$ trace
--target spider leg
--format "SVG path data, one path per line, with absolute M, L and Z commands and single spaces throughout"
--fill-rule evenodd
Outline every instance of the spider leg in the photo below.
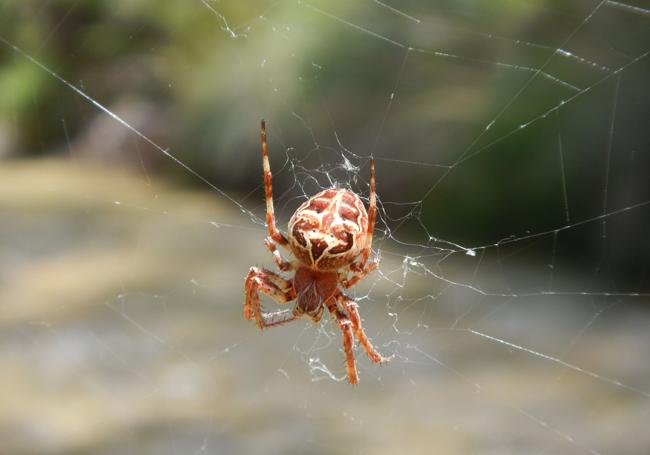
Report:
M 265 188 L 266 210 L 266 223 L 270 237 L 276 242 L 282 246 L 287 246 L 288 242 L 287 238 L 276 227 L 273 202 L 272 185 L 272 175 L 269 162 L 267 149 L 266 132 L 265 121 L 261 120 L 261 145 Z
M 266 327 L 270 327 L 292 321 L 298 317 L 292 310 L 283 310 L 270 313 L 264 313 L 260 304 L 259 292 L 265 293 L 279 303 L 286 303 L 296 298 L 294 287 L 291 282 L 268 270 L 255 267 L 251 267 L 248 275 L 245 281 L 246 299 L 244 306 L 244 315 L 247 320 L 255 319 L 257 325 L 262 329 Z
M 370 194 L 369 199 L 368 222 L 368 227 L 366 241 L 366 249 L 367 253 L 365 257 L 364 264 L 368 257 L 372 244 L 374 227 L 375 223 L 376 215 L 376 205 L 375 172 L 374 158 L 371 158 L 370 163 Z
M 368 215 L 368 225 L 366 235 L 365 245 L 360 254 L 360 259 L 349 266 L 350 271 L 358 273 L 349 278 L 341 281 L 344 288 L 349 288 L 355 284 L 369 273 L 376 269 L 378 263 L 375 261 L 367 264 L 371 251 L 376 214 L 376 195 L 375 172 L 374 159 L 370 159 L 370 191 Z
M 343 348 L 346 360 L 347 375 L 349 383 L 354 385 L 358 383 L 358 377 L 353 349 L 353 342 L 352 323 L 344 313 L 337 306 L 333 298 L 326 300 L 325 304 L 333 317 L 335 318 L 342 332 L 343 340 Z
M 370 193 L 369 198 L 368 221 L 365 244 L 360 256 L 362 256 L 358 262 L 358 266 L 359 270 L 364 268 L 369 257 L 371 251 L 376 214 L 376 198 L 375 171 L 374 158 L 370 158 Z
M 385 357 L 380 354 L 374 347 L 368 338 L 363 329 L 358 311 L 358 306 L 356 302 L 340 292 L 337 296 L 338 301 L 348 313 L 350 322 L 358 340 L 359 340 L 364 349 L 371 360 L 376 363 L 384 363 L 392 360 L 393 356 Z
M 358 273 L 353 274 L 350 278 L 345 278 L 341 280 L 341 284 L 345 289 L 349 288 L 353 286 L 367 275 L 376 269 L 378 265 L 378 261 L 374 261 L 359 268 L 358 265 L 360 263 L 354 263 L 350 265 L 350 268 Z
M 266 247 L 272 253 L 274 261 L 278 267 L 282 271 L 287 271 L 294 270 L 298 267 L 295 261 L 285 261 L 282 257 L 277 247 L 273 241 L 272 237 L 267 237 L 264 242 Z

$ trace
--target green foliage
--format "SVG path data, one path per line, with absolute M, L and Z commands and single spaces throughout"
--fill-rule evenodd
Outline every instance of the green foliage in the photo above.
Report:
M 257 147 L 259 118 L 269 119 L 272 160 L 280 165 L 287 156 L 300 162 L 319 146 L 318 159 L 332 163 L 340 159 L 337 138 L 356 154 L 448 165 L 467 153 L 482 151 L 473 163 L 442 182 L 423 202 L 423 222 L 444 236 L 493 238 L 503 219 L 502 202 L 509 199 L 522 209 L 513 225 L 526 230 L 527 215 L 547 213 L 549 227 L 562 221 L 548 207 L 557 208 L 558 174 L 535 180 L 537 162 L 550 169 L 549 157 L 557 157 L 558 130 L 567 143 L 581 143 L 582 126 L 588 130 L 607 122 L 613 79 L 592 100 L 599 112 L 575 122 L 581 109 L 576 102 L 552 118 L 540 120 L 532 131 L 510 134 L 520 126 L 577 92 L 545 74 L 582 89 L 596 82 L 604 73 L 570 58 L 550 57 L 594 6 L 546 0 L 484 2 L 480 1 L 406 2 L 399 7 L 419 18 L 418 24 L 372 2 L 315 1 L 301 2 L 132 0 L 84 2 L 70 0 L 53 2 L 7 1 L 0 11 L 0 34 L 111 109 L 139 104 L 150 106 L 152 128 L 144 131 L 224 190 L 248 192 L 259 181 Z M 58 153 L 86 133 L 99 113 L 54 79 L 6 47 L 0 45 L 0 129 L 16 131 L 13 148 L 21 154 Z M 612 31 L 612 47 L 641 52 L 648 24 L 612 12 L 594 17 L 599 30 Z M 418 201 L 441 174 L 419 171 L 406 188 L 395 174 L 384 175 L 381 185 L 385 200 Z M 599 40 L 587 25 L 567 46 L 583 57 L 614 69 L 629 60 L 627 56 L 593 44 Z M 509 195 L 507 190 L 534 179 L 534 187 L 519 196 Z M 567 180 L 586 178 L 567 161 Z M 278 173 L 278 186 L 288 188 L 294 176 Z M 544 70 L 519 97 L 516 93 L 543 66 Z M 167 171 L 188 179 L 183 169 L 168 162 Z M 488 132 L 483 129 L 508 104 L 508 108 Z M 390 96 L 394 96 L 386 123 L 383 119 Z M 127 108 L 127 120 L 138 120 Z M 627 84 L 626 88 L 633 92 L 639 85 Z

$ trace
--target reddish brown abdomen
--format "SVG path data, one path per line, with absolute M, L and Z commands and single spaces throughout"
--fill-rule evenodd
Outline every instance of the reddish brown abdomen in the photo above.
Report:
M 289 238 L 291 247 L 295 255 L 301 262 L 309 267 L 321 270 L 330 270 L 339 268 L 352 262 L 361 251 L 366 234 L 368 219 L 364 205 L 357 195 L 347 189 L 328 189 L 317 194 L 302 204 L 293 216 L 289 224 Z

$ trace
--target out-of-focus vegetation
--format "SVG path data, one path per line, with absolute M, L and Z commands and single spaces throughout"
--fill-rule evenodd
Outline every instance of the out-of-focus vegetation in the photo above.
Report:
M 612 209 L 650 198 L 646 177 L 649 164 L 647 122 L 649 65 L 647 59 L 599 84 L 600 80 L 645 51 L 650 37 L 648 19 L 604 4 L 588 23 L 582 21 L 597 5 L 589 1 L 400 2 L 399 9 L 412 15 L 416 21 L 373 2 L 150 1 L 76 2 L 13 1 L 0 5 L 0 35 L 97 100 L 228 193 L 247 193 L 259 183 L 258 122 L 263 117 L 269 120 L 273 164 L 277 169 L 289 158 L 311 169 L 341 160 L 341 146 L 359 155 L 449 166 L 467 156 L 414 210 L 434 236 L 472 244 L 490 242 L 505 236 L 552 229 L 602 213 L 604 181 L 608 178 L 608 206 Z M 68 153 L 78 158 L 163 172 L 192 184 L 205 185 L 5 44 L 0 46 L 0 155 L 7 157 Z M 380 161 L 378 172 L 384 202 L 419 201 L 448 169 Z M 633 215 L 620 227 L 613 220 L 612 237 L 636 239 L 625 245 L 618 243 L 612 257 L 615 271 L 637 284 L 649 246 L 638 242 L 641 231 L 649 229 L 647 217 Z M 597 231 L 563 251 L 577 261 L 591 261 L 602 243 Z M 517 128 L 593 84 L 594 88 L 533 126 L 511 135 Z M 277 173 L 279 189 L 292 188 L 296 178 L 292 172 Z M 566 220 L 562 178 L 567 182 L 571 220 Z M 401 227 L 403 233 L 419 235 L 417 218 Z M 617 106 L 611 154 L 608 143 L 614 102 Z M 392 206 L 390 216 L 395 219 L 415 208 Z M 559 141 L 564 151 L 564 178 L 558 162 Z M 584 60 L 555 52 L 559 48 Z M 527 82 L 542 66 L 544 73 Z

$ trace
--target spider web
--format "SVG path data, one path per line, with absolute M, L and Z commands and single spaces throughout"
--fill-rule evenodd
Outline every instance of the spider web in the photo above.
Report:
M 27 453 L 99 452 L 204 453 L 298 452 L 415 453 L 643 453 L 649 447 L 650 369 L 646 360 L 650 333 L 648 135 L 647 131 L 650 12 L 648 5 L 607 1 L 577 2 L 570 6 L 538 1 L 514 9 L 507 3 L 481 7 L 469 2 L 277 2 L 243 8 L 256 13 L 248 17 L 229 2 L 200 0 L 192 18 L 212 24 L 206 49 L 218 42 L 218 51 L 192 50 L 179 43 L 177 52 L 211 57 L 169 72 L 167 84 L 192 92 L 192 81 L 216 78 L 214 92 L 191 94 L 188 98 L 209 97 L 204 117 L 220 126 L 200 125 L 188 134 L 198 153 L 134 118 L 166 119 L 147 110 L 118 109 L 120 75 L 91 74 L 90 81 L 39 59 L 39 48 L 0 33 L 5 60 L 23 62 L 35 74 L 43 74 L 61 106 L 77 102 L 78 114 L 42 128 L 56 130 L 72 181 L 82 174 L 107 183 L 100 193 L 50 179 L 51 169 L 24 182 L 13 167 L 4 173 L 2 206 L 17 219 L 32 222 L 26 233 L 17 222 L 2 228 L 11 250 L 2 266 L 9 284 L 0 296 L 7 303 L 2 345 L 3 362 L 13 370 L 0 375 L 8 394 L 0 432 L 12 451 Z M 273 267 L 262 242 L 265 232 L 258 121 L 267 118 L 278 225 L 283 226 L 300 202 L 328 186 L 348 187 L 368 200 L 368 158 L 376 159 L 379 211 L 372 253 L 381 260 L 379 269 L 349 291 L 359 306 L 366 331 L 382 354 L 395 354 L 393 362 L 376 367 L 356 348 L 361 385 L 347 387 L 339 331 L 326 317 L 318 326 L 304 320 L 261 333 L 242 318 L 243 278 L 251 265 Z M 121 134 L 128 137 L 127 154 L 137 157 L 136 175 L 113 177 L 83 165 L 83 130 L 68 126 L 96 119 L 99 141 Z M 168 165 L 203 190 L 180 196 L 151 174 L 149 162 L 166 156 Z M 23 210 L 47 195 L 72 204 L 44 210 L 45 216 L 64 216 L 60 233 L 43 232 Z M 72 2 L 39 45 L 45 47 L 60 38 L 78 3 Z M 25 243 L 51 234 L 70 252 L 47 255 L 41 241 Z M 58 283 L 26 290 L 20 286 L 26 272 Z M 101 37 L 116 32 L 130 11 L 122 4 Z M 535 30 L 540 15 L 557 21 L 553 32 Z M 234 190 L 233 175 L 248 175 L 244 189 Z M 73 60 L 83 44 L 68 44 L 64 54 Z M 73 279 L 59 269 L 67 263 L 75 264 Z M 371 80 L 364 79 L 367 67 L 377 68 Z M 17 198 L 26 187 L 28 203 Z M 76 284 L 88 280 L 90 291 Z

